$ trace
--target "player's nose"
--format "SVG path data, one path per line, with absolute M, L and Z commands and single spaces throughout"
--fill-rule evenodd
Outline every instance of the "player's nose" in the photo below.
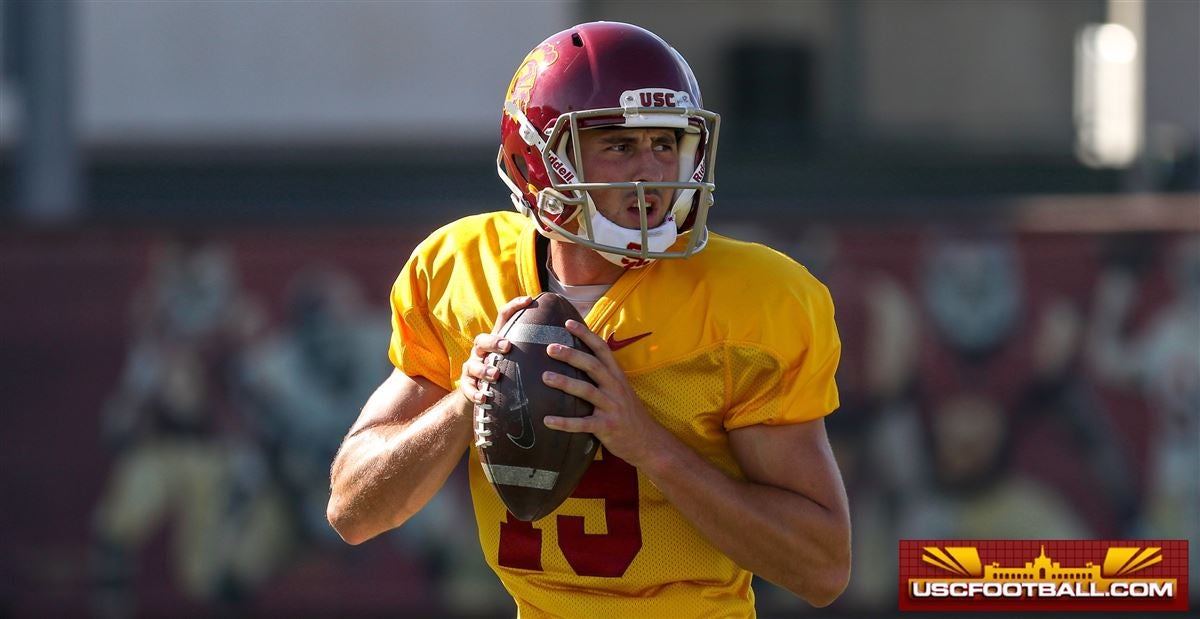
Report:
M 634 180 L 641 182 L 663 182 L 667 177 L 667 166 L 656 153 L 652 145 L 647 144 L 639 148 L 636 160 L 636 164 Z

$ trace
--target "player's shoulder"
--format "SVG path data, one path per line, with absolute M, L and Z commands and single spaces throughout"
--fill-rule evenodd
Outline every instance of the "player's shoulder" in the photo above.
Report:
M 694 257 L 700 259 L 695 266 L 699 268 L 705 280 L 718 285 L 724 290 L 743 290 L 766 301 L 774 299 L 821 297 L 829 296 L 826 287 L 804 266 L 786 254 L 760 243 L 739 240 L 710 232 L 710 239 L 705 249 Z
M 516 243 L 519 236 L 529 224 L 528 219 L 513 211 L 498 211 L 467 216 L 444 225 L 429 234 L 418 247 L 419 251 L 431 252 L 448 249 L 453 251 L 463 247 L 482 243 L 507 245 Z
M 514 255 L 522 234 L 531 223 L 517 212 L 489 212 L 461 218 L 436 229 L 414 248 L 409 265 L 425 269 L 435 269 L 441 265 L 462 264 L 464 258 L 486 262 L 494 262 L 509 259 Z
M 678 340 L 680 353 L 719 342 L 745 359 L 757 359 L 761 351 L 780 363 L 792 363 L 814 348 L 824 351 L 834 339 L 834 306 L 828 289 L 806 268 L 790 257 L 763 244 L 738 240 L 710 232 L 709 242 L 701 252 L 687 259 L 656 262 L 653 285 L 646 294 L 650 300 L 640 308 L 654 315 L 656 324 L 670 325 Z M 668 304 L 660 302 L 665 296 L 679 301 Z

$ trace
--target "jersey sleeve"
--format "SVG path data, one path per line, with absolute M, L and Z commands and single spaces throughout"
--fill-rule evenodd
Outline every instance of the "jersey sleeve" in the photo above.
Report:
M 390 297 L 392 332 L 389 350 L 389 357 L 395 367 L 411 377 L 421 376 L 448 390 L 453 390 L 449 359 L 443 339 L 443 328 L 436 320 L 429 309 L 427 274 L 423 270 L 419 247 L 399 274 L 392 288 Z
M 835 377 L 840 358 L 841 346 L 835 323 L 833 303 L 827 289 L 814 279 L 807 293 L 777 308 L 765 320 L 769 325 L 764 331 L 763 343 L 758 346 L 730 346 L 727 352 L 731 406 L 724 425 L 727 430 L 759 424 L 776 425 L 807 422 L 827 415 L 840 406 Z

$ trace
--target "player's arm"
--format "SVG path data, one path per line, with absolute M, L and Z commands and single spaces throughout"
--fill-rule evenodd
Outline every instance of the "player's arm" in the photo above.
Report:
M 638 468 L 711 543 L 743 567 L 786 588 L 818 607 L 828 605 L 843 591 L 848 581 L 850 561 L 850 522 L 847 497 L 821 420 L 782 426 L 755 425 L 730 431 L 730 445 L 747 480 L 732 479 L 653 420 L 647 413 L 602 339 L 577 322 L 568 320 L 568 329 L 595 351 L 595 356 L 556 345 L 548 347 L 551 355 L 585 371 L 598 383 L 594 385 L 555 374 L 545 375 L 546 383 L 593 402 L 595 410 L 592 416 L 579 418 L 546 417 L 546 426 L 559 430 L 593 432 L 611 452 Z
M 677 446 L 679 453 L 652 466 L 666 486 L 676 486 L 669 498 L 674 504 L 689 503 L 689 516 L 714 544 L 742 566 L 790 590 L 816 606 L 826 606 L 839 596 L 848 583 L 850 568 L 850 517 L 846 492 L 821 419 L 803 423 L 777 426 L 754 425 L 729 432 L 730 445 L 747 481 L 738 483 L 710 465 L 705 475 L 716 489 L 694 486 L 684 478 L 692 459 L 706 462 L 680 442 Z M 725 484 L 734 495 L 741 498 L 729 512 L 711 508 L 711 502 L 724 503 Z
M 397 369 L 376 389 L 339 449 L 331 470 L 331 495 L 327 510 L 328 521 L 347 543 L 358 544 L 400 525 L 422 508 L 444 483 L 465 452 L 471 436 L 470 405 L 458 392 L 449 392 L 424 377 L 410 377 Z
M 328 521 L 344 540 L 351 544 L 358 544 L 400 525 L 426 505 L 445 482 L 472 442 L 473 402 L 483 401 L 483 381 L 496 380 L 498 371 L 482 362 L 488 353 L 507 351 L 510 344 L 494 334 L 479 334 L 475 339 L 472 353 L 463 365 L 458 389 L 449 392 L 427 378 L 410 376 L 397 369 L 386 379 L 369 399 L 340 447 L 331 469 L 331 495 L 327 510 Z M 529 297 L 518 297 L 502 308 L 495 324 L 502 324 L 516 311 L 528 303 Z

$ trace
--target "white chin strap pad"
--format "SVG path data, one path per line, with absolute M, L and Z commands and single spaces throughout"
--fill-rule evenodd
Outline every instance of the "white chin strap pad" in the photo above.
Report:
M 624 228 L 609 220 L 597 211 L 593 211 L 591 219 L 594 242 L 602 245 L 635 249 L 641 248 L 641 229 Z M 669 213 L 662 224 L 649 230 L 647 237 L 650 252 L 664 252 L 675 243 L 678 231 L 674 216 Z M 602 251 L 597 251 L 600 255 L 615 264 L 626 267 L 638 268 L 652 262 L 654 258 L 640 259 Z

